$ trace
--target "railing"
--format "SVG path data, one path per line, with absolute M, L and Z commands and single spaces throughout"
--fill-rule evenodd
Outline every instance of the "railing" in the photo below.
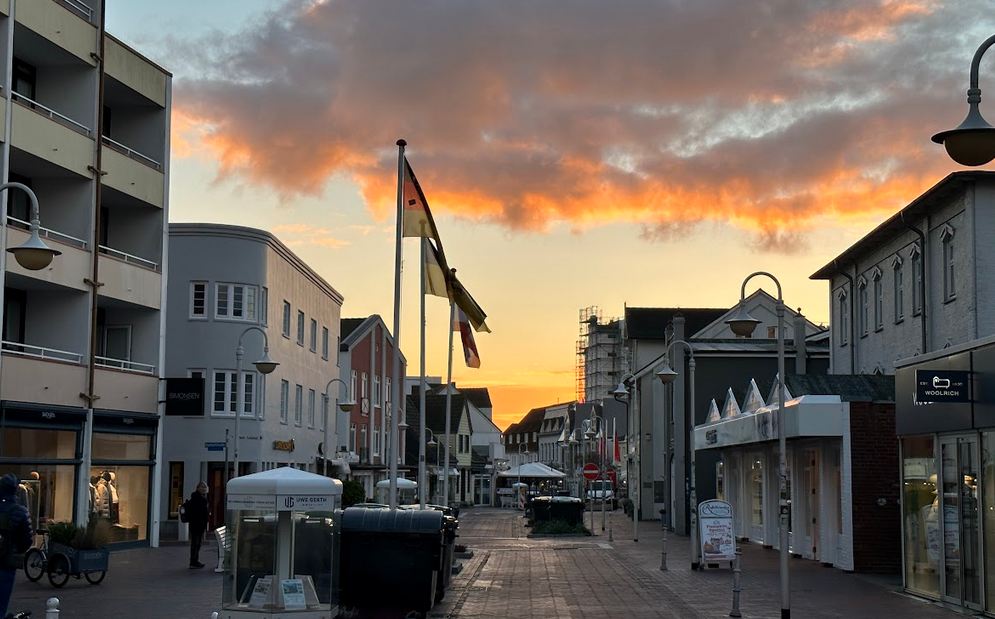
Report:
M 39 236 L 52 239 L 84 249 L 87 247 L 87 241 L 43 227 L 39 227 Z M 30 223 L 10 216 L 6 217 L 9 225 L 26 230 L 30 230 Z
M 27 97 L 16 92 L 11 92 L 12 99 L 44 116 L 47 116 L 57 122 L 86 136 L 90 136 L 90 129 L 83 125 Z
M 139 265 L 158 272 L 158 263 L 114 249 L 102 245 L 98 245 L 100 253 L 108 255 L 119 259 L 125 262 Z
M 53 360 L 66 361 L 78 364 L 82 364 L 84 355 L 76 353 L 55 349 L 24 344 L 19 342 L 7 341 L 2 341 L 2 350 L 7 353 L 15 354 L 21 356 L 49 360 Z
M 136 160 L 157 170 L 162 172 L 162 164 L 159 162 L 120 143 L 104 135 L 102 139 L 104 143 L 132 159 Z
M 144 374 L 155 374 L 155 366 L 147 364 L 135 362 L 127 360 L 99 356 L 95 356 L 95 365 L 102 367 L 126 370 Z
M 77 0 L 57 0 L 62 4 L 85 19 L 89 22 L 92 22 L 92 16 L 93 10 L 85 4 Z

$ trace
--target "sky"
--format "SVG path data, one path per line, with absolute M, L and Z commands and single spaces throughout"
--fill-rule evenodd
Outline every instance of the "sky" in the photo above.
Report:
M 174 74 L 169 219 L 247 225 L 272 231 L 344 296 L 343 317 L 379 315 L 393 325 L 397 139 L 407 140 L 406 155 L 435 217 L 448 261 L 486 312 L 492 333 L 477 333 L 481 369 L 465 368 L 458 340 L 452 374 L 457 386 L 488 386 L 497 424 L 503 428 L 536 407 L 574 399 L 580 310 L 596 306 L 604 319 L 624 316 L 625 307 L 732 307 L 746 275 L 764 269 L 779 278 L 786 303 L 817 323 L 829 325 L 828 285 L 809 276 L 957 167 L 929 137 L 964 120 L 970 62 L 978 46 L 995 31 L 995 7 L 972 0 L 391 0 L 107 0 L 107 30 Z M 411 375 L 419 372 L 418 240 L 405 239 L 400 337 Z M 426 374 L 446 377 L 449 310 L 444 298 L 426 299 Z M 981 64 L 981 87 L 995 83 L 991 53 Z M 754 278 L 747 293 L 760 286 L 774 293 L 773 284 Z

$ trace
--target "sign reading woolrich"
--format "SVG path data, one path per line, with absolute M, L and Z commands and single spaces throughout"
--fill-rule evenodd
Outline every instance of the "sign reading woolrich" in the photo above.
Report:
M 964 370 L 939 370 L 915 369 L 916 397 L 916 403 L 965 402 L 970 402 L 969 385 L 969 372 Z

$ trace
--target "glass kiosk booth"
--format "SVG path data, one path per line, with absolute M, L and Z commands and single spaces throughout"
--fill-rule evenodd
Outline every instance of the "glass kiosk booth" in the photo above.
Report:
M 342 482 L 286 466 L 233 479 L 226 484 L 227 531 L 224 553 L 224 572 L 222 610 L 218 615 L 219 619 L 330 619 L 338 614 L 339 527 L 335 511 L 341 507 Z

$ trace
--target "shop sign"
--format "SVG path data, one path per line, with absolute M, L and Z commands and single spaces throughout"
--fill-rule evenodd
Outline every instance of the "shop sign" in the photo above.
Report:
M 702 563 L 711 563 L 735 560 L 735 539 L 733 521 L 733 512 L 731 504 L 725 501 L 715 500 L 708 500 L 698 504 L 698 521 Z
M 264 510 L 273 511 L 276 506 L 275 497 L 271 495 L 228 494 L 226 498 L 226 507 L 230 510 L 234 509 L 239 510 Z
M 273 445 L 273 450 L 280 451 L 293 452 L 295 447 L 294 439 L 288 441 L 278 440 L 274 440 Z
M 204 400 L 205 378 L 166 378 L 165 411 L 165 416 L 204 416 Z
M 276 500 L 277 511 L 331 511 L 333 507 L 332 497 L 328 495 L 277 495 Z
M 915 373 L 916 389 L 916 403 L 969 402 L 969 372 L 961 370 L 926 370 L 916 369 Z

